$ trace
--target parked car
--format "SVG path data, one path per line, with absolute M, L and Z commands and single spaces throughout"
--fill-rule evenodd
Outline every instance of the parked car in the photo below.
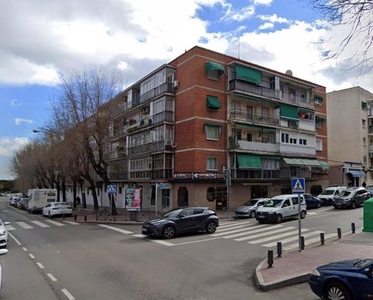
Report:
M 22 210 L 26 210 L 26 212 L 28 208 L 28 204 L 30 199 L 28 198 L 21 198 L 21 200 L 17 203 L 17 207 Z
M 235 209 L 235 217 L 238 218 L 242 218 L 246 217 L 255 218 L 256 214 L 256 210 L 271 198 L 255 198 L 248 201 L 244 204 L 240 206 Z
M 333 207 L 336 208 L 350 208 L 354 209 L 359 206 L 363 204 L 364 202 L 365 201 L 371 197 L 371 194 L 364 188 L 360 187 L 356 187 L 354 188 L 349 188 L 345 190 L 337 197 L 333 199 Z
M 20 197 L 13 197 L 11 201 L 12 201 L 11 204 L 12 206 L 17 207 L 18 203 L 21 199 Z
M 324 190 L 321 194 L 317 196 L 323 203 L 323 205 L 332 205 L 333 203 L 333 199 L 336 197 L 348 187 L 344 186 L 332 186 L 334 187 L 329 187 Z
M 306 203 L 307 209 L 315 208 L 319 208 L 321 207 L 323 202 L 317 197 L 314 196 L 306 193 L 302 195 L 304 196 Z
M 358 259 L 333 262 L 319 267 L 310 274 L 308 282 L 313 292 L 322 299 L 335 299 L 358 300 L 371 298 L 368 296 L 373 294 L 372 279 L 373 281 L 373 259 L 367 258 L 369 259 Z
M 47 216 L 51 218 L 58 215 L 61 216 L 72 216 L 72 209 L 71 205 L 65 202 L 50 202 L 43 208 L 42 213 L 43 216 Z
M 298 216 L 298 195 L 294 194 L 287 194 L 285 195 L 280 195 L 273 197 L 269 200 L 262 206 L 257 209 L 256 214 L 256 220 L 260 223 L 266 222 L 270 222 L 281 223 L 283 219 L 294 218 Z M 303 220 L 306 217 L 307 209 L 305 200 L 303 195 L 299 195 L 300 200 L 301 204 L 300 211 L 300 215 Z
M 8 237 L 8 231 L 7 233 L 6 225 L 8 225 L 11 223 L 7 222 L 3 222 L 0 218 L 0 246 L 1 248 L 5 248 L 7 247 Z
M 2 286 L 3 280 L 3 276 L 2 267 L 0 263 L 0 295 L 1 297 Z M 0 249 L 0 256 L 5 255 L 7 253 L 8 253 L 9 250 L 7 249 Z
M 369 193 L 370 191 L 371 196 L 373 196 L 373 185 L 367 185 L 366 188 Z
M 213 211 L 207 207 L 178 207 L 167 212 L 157 217 L 144 221 L 142 228 L 142 234 L 149 236 L 160 237 L 170 239 L 181 233 L 205 231 L 210 234 L 214 233 L 219 225 L 219 219 L 214 211 Z

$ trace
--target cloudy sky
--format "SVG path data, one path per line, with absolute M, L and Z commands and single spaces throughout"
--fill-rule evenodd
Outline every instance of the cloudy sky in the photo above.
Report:
M 48 116 L 50 104 L 54 96 L 60 75 L 87 65 L 104 65 L 120 71 L 127 85 L 133 83 L 162 64 L 166 63 L 196 45 L 243 59 L 282 72 L 291 69 L 295 76 L 326 86 L 328 91 L 358 86 L 373 92 L 372 74 L 361 76 L 337 60 L 323 60 L 322 53 L 327 49 L 338 48 L 339 42 L 336 37 L 343 37 L 343 28 L 330 27 L 323 21 L 321 16 L 308 5 L 306 0 L 124 0 L 16 0 L 0 0 L 0 9 L 0 179 L 12 179 L 8 166 L 14 151 L 36 136 L 31 130 L 42 127 Z

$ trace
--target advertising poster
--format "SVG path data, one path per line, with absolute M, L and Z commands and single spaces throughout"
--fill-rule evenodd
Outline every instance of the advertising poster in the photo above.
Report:
M 125 209 L 128 211 L 140 211 L 141 209 L 141 189 L 139 188 L 127 188 L 125 192 Z

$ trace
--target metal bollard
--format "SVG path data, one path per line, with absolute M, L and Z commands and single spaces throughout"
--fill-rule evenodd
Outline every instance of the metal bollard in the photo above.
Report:
M 84 215 L 84 221 L 87 221 L 87 215 Z
M 273 250 L 268 250 L 268 255 L 266 256 L 268 256 L 267 260 L 268 264 L 268 268 L 272 268 L 273 266 Z
M 301 250 L 304 250 L 305 248 L 305 241 L 304 236 L 301 236 Z
M 77 215 L 74 215 L 74 221 L 77 221 Z
M 337 228 L 338 239 L 341 239 L 341 228 Z
M 65 214 L 63 214 L 63 220 L 65 220 Z
M 277 242 L 277 256 L 280 257 L 282 256 L 282 243 L 281 242 Z
M 356 230 L 355 223 L 351 223 L 351 227 L 352 233 L 355 233 Z
M 321 246 L 322 245 L 324 245 L 325 241 L 324 233 L 320 233 Z

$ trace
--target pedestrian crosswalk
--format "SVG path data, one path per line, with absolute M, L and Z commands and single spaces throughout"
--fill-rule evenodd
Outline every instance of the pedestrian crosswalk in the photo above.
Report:
M 279 241 L 282 245 L 283 250 L 291 250 L 299 247 L 299 231 L 298 227 L 284 224 L 258 224 L 257 222 L 251 221 L 227 222 L 221 222 L 221 223 L 213 237 L 218 237 L 224 239 L 230 239 L 239 242 L 245 242 L 249 244 L 258 245 L 268 248 L 276 247 Z M 316 230 L 312 230 L 308 228 L 301 228 L 301 236 L 304 236 L 305 245 L 311 245 L 320 242 L 320 235 L 323 231 Z M 324 240 L 337 238 L 338 234 L 336 233 L 330 233 L 328 234 L 324 234 Z
M 43 228 L 58 227 L 62 227 L 68 225 L 79 225 L 79 223 L 70 221 L 62 221 L 46 220 L 42 222 L 37 220 L 33 220 L 28 222 L 19 221 L 13 222 L 10 224 L 5 226 L 8 231 L 13 231 L 19 229 L 24 229 L 28 230 L 36 228 Z

